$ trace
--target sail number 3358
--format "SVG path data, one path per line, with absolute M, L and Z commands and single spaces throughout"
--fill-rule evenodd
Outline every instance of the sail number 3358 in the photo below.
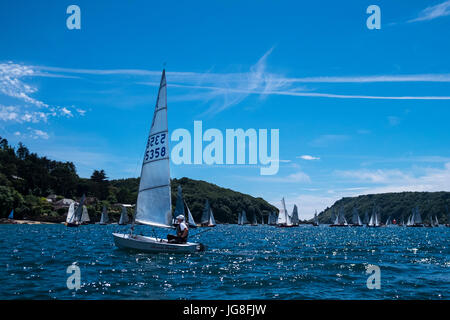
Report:
M 167 157 L 167 133 L 161 133 L 150 136 L 148 140 L 145 156 L 144 160 L 145 162 L 150 161 L 161 159 Z

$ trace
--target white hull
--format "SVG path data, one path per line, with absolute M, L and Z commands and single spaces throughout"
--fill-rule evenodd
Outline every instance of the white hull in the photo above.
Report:
M 156 253 L 163 252 L 185 253 L 189 253 L 196 252 L 204 250 L 204 246 L 199 243 L 194 243 L 188 242 L 184 244 L 180 244 L 170 243 L 165 239 L 157 239 L 153 237 L 149 237 L 138 235 L 123 234 L 113 233 L 114 241 L 117 247 L 124 249 L 128 249 L 146 252 Z

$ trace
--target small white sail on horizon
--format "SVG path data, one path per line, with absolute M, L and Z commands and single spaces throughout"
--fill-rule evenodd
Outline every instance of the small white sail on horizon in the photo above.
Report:
M 125 206 L 124 207 L 123 205 L 121 214 L 118 225 L 124 225 L 128 224 L 129 220 L 127 210 Z
M 67 216 L 66 221 L 68 223 L 74 223 L 75 219 L 75 214 L 74 216 L 75 210 L 75 204 L 76 203 L 72 202 L 69 207 Z
M 101 214 L 101 218 L 99 223 L 102 224 L 107 224 L 109 222 L 109 218 L 106 206 L 103 206 L 102 212 Z
M 81 223 L 86 223 L 90 222 L 90 219 L 87 208 L 86 206 L 83 206 L 83 209 L 81 219 Z
M 197 226 L 190 210 L 186 202 L 187 201 L 184 201 L 187 211 L 187 219 L 189 226 L 189 227 L 194 228 L 198 227 Z

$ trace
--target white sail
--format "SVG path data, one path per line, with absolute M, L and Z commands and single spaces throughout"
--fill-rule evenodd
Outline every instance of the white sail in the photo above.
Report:
M 87 208 L 86 206 L 83 206 L 83 209 L 81 218 L 81 222 L 90 222 L 90 219 Z
M 169 152 L 169 146 L 168 142 L 169 138 L 167 114 L 167 96 L 165 70 L 163 71 L 160 84 L 158 96 L 151 127 L 148 139 L 142 167 L 136 210 L 136 222 L 138 223 L 160 227 L 172 228 L 172 211 L 170 181 Z
M 75 210 L 74 215 L 72 222 L 72 223 L 77 222 L 78 224 L 81 220 L 83 212 L 83 208 L 84 204 L 86 198 L 84 194 L 83 195 L 78 206 Z
M 129 220 L 126 207 L 124 206 L 123 205 L 121 215 L 119 220 L 119 224 L 122 225 L 126 224 L 130 221 Z
M 106 206 L 103 206 L 102 214 L 101 215 L 100 224 L 107 224 L 109 221 L 108 213 L 107 212 Z
M 195 220 L 194 219 L 188 206 L 186 202 L 184 200 L 185 205 L 187 209 L 188 217 L 187 216 L 188 223 L 190 227 L 195 228 L 196 226 Z
M 75 206 L 74 202 L 72 202 L 69 207 L 67 216 L 66 221 L 68 223 L 73 223 L 74 221 L 75 214 L 74 216 L 75 209 Z
M 281 201 L 282 205 L 282 206 L 280 210 L 279 211 L 277 223 L 279 225 L 285 225 L 287 222 L 287 212 L 285 208 L 284 202 L 284 198 L 283 197 Z
M 242 215 L 240 211 L 238 214 L 238 225 L 242 225 Z
M 209 226 L 215 226 L 216 224 L 213 213 L 212 209 L 210 207 L 210 213 L 209 222 Z

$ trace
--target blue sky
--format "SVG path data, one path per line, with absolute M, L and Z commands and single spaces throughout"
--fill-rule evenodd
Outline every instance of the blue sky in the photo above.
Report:
M 104 169 L 111 178 L 138 177 L 156 97 L 161 70 L 166 65 L 168 86 L 169 130 L 184 128 L 193 131 L 193 120 L 202 120 L 204 129 L 261 128 L 280 130 L 280 170 L 276 176 L 260 176 L 258 168 L 251 166 L 171 166 L 172 176 L 201 179 L 256 196 L 260 196 L 278 206 L 283 195 L 290 211 L 296 202 L 303 218 L 311 216 L 342 197 L 361 194 L 408 190 L 431 191 L 450 190 L 450 72 L 448 31 L 450 27 L 450 1 L 325 1 L 318 2 L 280 1 L 175 1 L 1 1 L 0 9 L 0 134 L 14 144 L 22 141 L 33 151 L 54 159 L 74 162 L 81 176 L 88 177 L 94 169 Z M 68 30 L 66 8 L 73 3 L 81 8 L 81 30 Z M 381 30 L 368 30 L 366 8 L 373 3 L 381 8 Z

